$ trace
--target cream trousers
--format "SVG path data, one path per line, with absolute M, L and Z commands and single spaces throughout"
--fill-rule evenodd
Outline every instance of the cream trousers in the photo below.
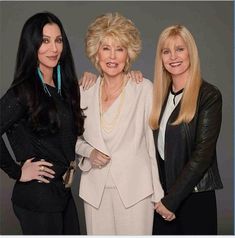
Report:
M 125 208 L 121 200 L 116 188 L 105 188 L 101 203 L 98 209 L 85 202 L 84 203 L 85 213 L 87 232 L 88 235 L 152 235 L 153 217 L 154 211 L 154 207 L 151 201 L 151 196 L 147 197 L 136 204 L 128 208 Z

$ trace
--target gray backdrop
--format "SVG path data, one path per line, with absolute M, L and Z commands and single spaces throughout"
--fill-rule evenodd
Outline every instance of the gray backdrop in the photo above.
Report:
M 88 25 L 96 16 L 111 11 L 117 11 L 133 20 L 141 32 L 143 41 L 143 49 L 142 54 L 133 67 L 142 71 L 146 78 L 152 79 L 155 53 L 155 47 L 157 38 L 162 29 L 172 24 L 179 23 L 184 24 L 192 32 L 195 37 L 199 50 L 203 75 L 207 81 L 214 84 L 221 90 L 223 97 L 223 119 L 221 131 L 218 143 L 218 160 L 220 171 L 224 186 L 223 190 L 217 192 L 219 234 L 233 234 L 233 134 L 233 38 L 233 4 L 231 1 L 227 2 L 180 2 L 176 1 L 170 2 L 154 2 L 132 1 L 128 2 L 120 1 L 114 1 L 74 2 L 0 2 L 1 20 L 0 27 L 1 31 L 0 64 L 0 96 L 2 96 L 12 81 L 16 55 L 20 33 L 23 25 L 27 18 L 36 13 L 45 10 L 53 12 L 60 18 L 63 23 L 71 45 L 78 75 L 87 70 L 95 72 L 91 65 L 85 56 L 84 51 L 83 39 Z M 21 234 L 19 224 L 12 211 L 11 198 L 11 194 L 14 181 L 10 179 L 1 171 L 0 174 L 1 181 L 0 190 L 0 234 L 12 235 L 17 234 Z M 73 187 L 74 196 L 77 204 L 80 220 L 82 233 L 86 235 L 84 220 L 82 201 L 78 198 L 78 188 L 80 175 L 78 171 Z

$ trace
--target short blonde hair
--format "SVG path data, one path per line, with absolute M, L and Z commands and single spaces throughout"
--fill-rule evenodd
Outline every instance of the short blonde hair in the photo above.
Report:
M 98 52 L 100 44 L 105 37 L 111 37 L 120 42 L 122 46 L 126 48 L 128 55 L 124 70 L 125 72 L 129 71 L 131 65 L 137 58 L 141 51 L 141 40 L 139 31 L 131 20 L 126 18 L 118 13 L 107 13 L 100 16 L 95 19 L 95 21 L 90 24 L 87 31 L 85 39 L 85 47 L 87 56 L 101 74 L 101 70 L 99 66 L 99 63 L 96 56 Z
M 159 126 L 160 121 L 159 121 L 162 108 L 164 102 L 168 94 L 169 87 L 171 83 L 171 76 L 169 72 L 165 69 L 162 60 L 162 50 L 165 44 L 168 39 L 174 39 L 174 37 L 179 36 L 182 38 L 185 43 L 188 50 L 190 63 L 189 73 L 189 77 L 186 83 L 182 97 L 180 111 L 178 116 L 176 120 L 173 124 L 180 124 L 182 121 L 187 123 L 191 121 L 195 115 L 198 96 L 201 83 L 202 82 L 200 68 L 200 61 L 196 44 L 194 39 L 192 35 L 186 27 L 181 25 L 174 25 L 164 29 L 160 35 L 157 45 L 155 63 L 154 82 L 153 93 L 153 97 L 152 112 L 150 118 L 150 125 L 153 129 L 157 129 Z

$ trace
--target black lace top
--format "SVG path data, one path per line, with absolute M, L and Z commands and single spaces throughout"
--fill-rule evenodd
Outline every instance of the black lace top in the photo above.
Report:
M 36 182 L 38 181 L 22 182 L 18 181 L 21 175 L 21 163 L 18 164 L 14 161 L 1 136 L 1 148 L 0 167 L 12 178 L 17 180 L 13 192 L 12 199 L 14 204 L 27 209 L 42 211 L 60 211 L 66 205 L 67 199 L 71 194 L 70 189 L 65 188 L 62 180 L 62 176 L 69 165 L 69 162 L 75 159 L 75 149 L 76 137 L 74 127 L 74 122 L 71 107 L 62 98 L 57 92 L 55 88 L 47 86 L 56 105 L 60 120 L 60 128 L 58 133 L 42 136 L 38 136 L 31 130 L 27 123 L 26 117 L 27 113 L 26 105 L 18 101 L 12 89 L 11 89 L 1 98 L 0 105 L 0 112 L 1 118 L 0 125 L 1 135 L 6 133 L 11 146 L 17 161 L 22 162 L 30 158 L 43 159 L 52 163 L 53 165 L 52 169 L 56 172 L 55 178 L 48 184 Z

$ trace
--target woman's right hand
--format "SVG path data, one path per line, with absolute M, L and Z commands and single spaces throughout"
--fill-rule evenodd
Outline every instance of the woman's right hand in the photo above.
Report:
M 33 180 L 37 180 L 40 182 L 49 183 L 49 180 L 45 179 L 48 178 L 54 178 L 54 175 L 55 173 L 52 169 L 48 168 L 54 165 L 50 163 L 43 160 L 37 161 L 35 162 L 31 161 L 35 158 L 31 158 L 31 159 L 26 160 L 21 169 L 22 171 L 20 179 L 21 182 L 27 182 Z
M 127 75 L 129 79 L 131 79 L 138 84 L 139 82 L 140 84 L 143 80 L 143 75 L 141 71 L 135 70 L 131 70 L 133 71 L 130 71 Z
M 80 80 L 79 81 L 79 85 L 83 87 L 84 90 L 86 90 L 93 86 L 96 82 L 97 78 L 97 75 L 94 74 L 89 72 L 84 72 Z
M 93 168 L 100 168 L 100 169 L 104 166 L 108 164 L 111 158 L 105 154 L 101 152 L 96 149 L 93 149 L 91 153 L 89 159 L 90 157 L 90 161 Z
M 159 215 L 161 215 L 163 219 L 167 221 L 171 221 L 175 219 L 176 218 L 175 214 L 166 208 L 161 201 L 156 203 L 155 204 L 154 209 L 155 209 L 158 214 L 159 212 Z

